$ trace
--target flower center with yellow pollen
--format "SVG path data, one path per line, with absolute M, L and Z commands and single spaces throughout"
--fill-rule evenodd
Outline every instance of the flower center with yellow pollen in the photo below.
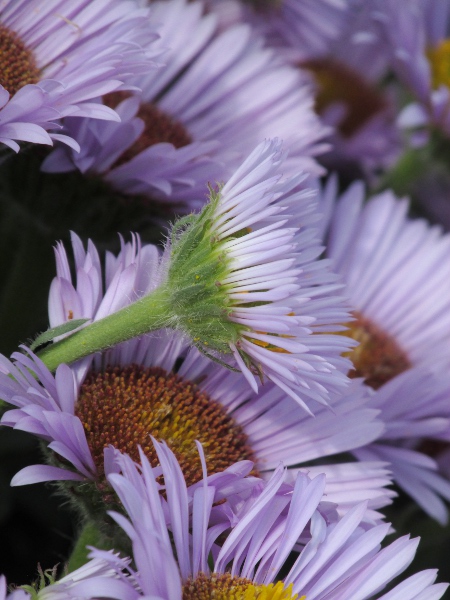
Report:
M 183 124 L 178 121 L 160 109 L 153 103 L 142 102 L 136 116 L 143 120 L 145 127 L 142 133 L 132 146 L 123 153 L 116 162 L 114 166 L 116 167 L 129 161 L 147 148 L 159 143 L 170 143 L 176 148 L 181 148 L 191 143 L 192 139 Z M 114 92 L 106 95 L 103 99 L 104 103 L 111 108 L 116 108 L 120 102 L 131 95 L 126 92 Z
M 331 59 L 314 59 L 300 65 L 313 73 L 318 88 L 315 99 L 317 112 L 321 114 L 332 104 L 338 102 L 344 104 L 346 113 L 338 127 L 341 134 L 345 137 L 350 137 L 355 133 L 373 117 L 387 108 L 387 104 L 382 95 L 375 87 L 365 80 L 356 72 L 344 65 Z
M 139 444 L 154 467 L 159 463 L 150 436 L 167 443 L 177 458 L 188 486 L 202 480 L 203 474 L 195 440 L 202 444 L 209 474 L 220 472 L 239 460 L 254 460 L 253 452 L 247 443 L 247 437 L 240 426 L 228 415 L 221 404 L 211 399 L 194 384 L 158 367 L 145 368 L 137 365 L 125 367 L 108 367 L 103 371 L 90 373 L 81 388 L 76 408 L 76 414 L 83 424 L 88 444 L 100 477 L 104 476 L 103 461 L 103 451 L 109 444 L 131 456 L 135 461 L 139 460 L 138 446 Z
M 444 39 L 439 45 L 428 49 L 426 53 L 430 63 L 431 71 L 432 87 L 436 89 L 443 85 L 450 88 L 450 39 Z
M 354 367 L 348 374 L 350 378 L 363 377 L 366 384 L 378 390 L 383 384 L 410 368 L 411 364 L 406 354 L 392 337 L 387 334 L 359 313 L 354 313 L 355 320 L 345 325 L 349 328 L 344 334 L 359 342 L 359 346 L 346 354 L 352 360 Z
M 0 83 L 9 93 L 12 97 L 19 89 L 28 84 L 34 84 L 38 82 L 40 78 L 39 73 L 34 57 L 32 53 L 21 40 L 17 34 L 0 24 Z
M 210 575 L 201 573 L 194 579 L 188 579 L 183 586 L 182 600 L 304 600 L 305 596 L 300 597 L 296 594 L 292 594 L 292 584 L 286 587 L 281 581 L 275 584 L 261 585 L 255 585 L 248 579 L 232 576 L 228 573 L 222 574 L 218 574 L 214 573 Z

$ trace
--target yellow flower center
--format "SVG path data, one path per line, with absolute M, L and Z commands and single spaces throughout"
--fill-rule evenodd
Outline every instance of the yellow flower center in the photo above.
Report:
M 27 84 L 33 84 L 39 82 L 39 71 L 36 65 L 32 52 L 28 49 L 15 32 L 11 31 L 4 26 L 0 24 L 0 83 L 12 96 L 21 88 Z
M 376 390 L 391 379 L 410 368 L 411 364 L 406 354 L 392 337 L 387 334 L 358 312 L 354 313 L 355 320 L 347 324 L 348 330 L 344 334 L 359 342 L 358 346 L 346 354 L 352 360 L 354 367 L 348 374 L 350 378 L 361 377 L 365 378 L 365 382 Z
M 450 87 L 450 39 L 444 39 L 438 46 L 427 49 L 427 56 L 430 62 L 432 83 L 433 88 L 436 89 L 442 85 Z
M 177 458 L 188 485 L 198 482 L 203 476 L 195 439 L 202 443 L 209 474 L 220 472 L 236 462 L 243 459 L 255 460 L 254 455 L 247 442 L 247 437 L 240 426 L 227 414 L 222 404 L 211 399 L 194 384 L 172 373 L 156 367 L 147 368 L 133 365 L 122 368 L 108 368 L 103 371 L 90 373 L 82 386 L 76 408 L 76 414 L 83 424 L 89 447 L 100 476 L 103 475 L 103 449 L 110 444 L 131 456 L 137 462 L 139 458 L 138 445 L 142 447 L 153 467 L 159 463 L 150 436 L 167 443 Z
M 292 584 L 286 587 L 282 582 L 266 585 L 254 585 L 250 580 L 238 577 L 234 577 L 229 574 L 214 574 L 208 575 L 201 573 L 194 579 L 190 579 L 184 584 L 183 589 L 182 600 L 305 600 L 305 596 L 300 597 L 292 592 Z

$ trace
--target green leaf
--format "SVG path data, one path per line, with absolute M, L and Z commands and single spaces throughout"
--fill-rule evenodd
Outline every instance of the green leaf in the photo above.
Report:
M 55 338 L 59 336 L 70 332 L 76 329 L 88 321 L 88 319 L 74 319 L 76 320 L 71 320 L 61 325 L 51 328 L 44 332 L 38 335 L 34 341 L 30 346 L 30 349 L 33 351 L 37 348 L 51 341 Z

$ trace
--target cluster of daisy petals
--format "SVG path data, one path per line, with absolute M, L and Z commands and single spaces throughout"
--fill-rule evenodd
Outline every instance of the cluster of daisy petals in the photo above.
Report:
M 0 358 L 0 398 L 6 405 L 0 424 L 35 435 L 45 446 L 43 462 L 20 469 L 11 482 L 14 487 L 52 481 L 76 505 L 85 525 L 97 530 L 99 543 L 89 548 L 84 565 L 58 578 L 43 573 L 41 586 L 7 587 L 5 576 L 0 576 L 0 600 L 118 599 L 193 600 L 439 600 L 448 588 L 431 569 L 396 580 L 413 560 L 419 540 L 404 535 L 392 542 L 383 511 L 402 490 L 439 524 L 447 523 L 450 497 L 450 349 L 450 235 L 420 219 L 409 219 L 409 203 L 388 189 L 367 197 L 365 183 L 355 180 L 344 189 L 326 167 L 338 169 L 354 160 L 369 182 L 399 152 L 400 132 L 394 128 L 392 96 L 375 97 L 371 87 L 391 68 L 415 98 L 398 117 L 402 128 L 429 125 L 449 130 L 450 88 L 435 64 L 445 51 L 436 15 L 447 16 L 447 3 L 412 1 L 407 8 L 398 0 L 290 0 L 241 4 L 236 0 L 3 0 L 0 4 L 0 141 L 7 161 L 38 144 L 54 146 L 42 155 L 41 170 L 47 174 L 77 172 L 136 202 L 155 203 L 181 216 L 167 233 L 164 248 L 122 231 L 119 253 L 103 252 L 72 231 L 70 251 L 60 242 L 55 246 L 56 274 L 49 289 L 48 314 L 51 336 Z M 355 103 L 345 86 L 358 88 Z M 359 102 L 368 114 L 351 113 Z M 376 56 L 364 70 L 364 59 Z

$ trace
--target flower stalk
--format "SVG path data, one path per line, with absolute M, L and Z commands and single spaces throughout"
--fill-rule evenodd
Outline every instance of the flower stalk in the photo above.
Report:
M 125 341 L 154 330 L 172 326 L 175 320 L 169 302 L 169 295 L 166 286 L 161 287 L 130 305 L 104 318 L 94 322 L 67 337 L 48 346 L 37 354 L 50 371 L 54 371 L 62 363 L 70 364 L 93 353 L 105 350 Z

